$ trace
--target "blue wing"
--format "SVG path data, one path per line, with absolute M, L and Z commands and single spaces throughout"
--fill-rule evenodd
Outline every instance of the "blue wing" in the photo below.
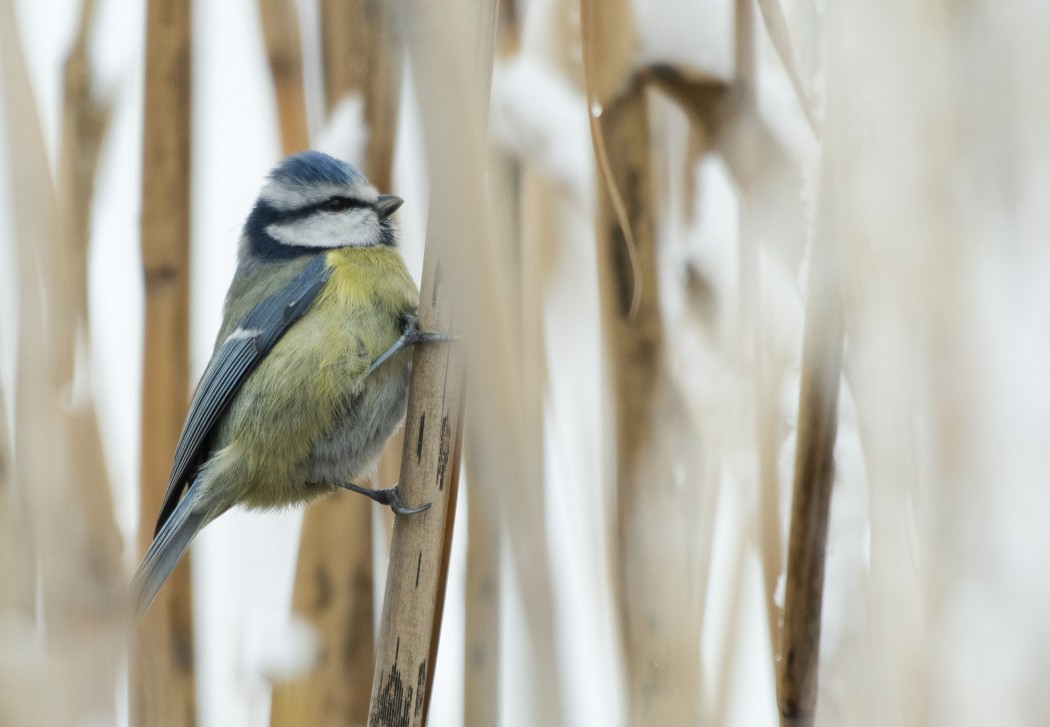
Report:
M 208 440 L 215 426 L 249 375 L 285 332 L 306 312 L 329 277 L 324 254 L 318 254 L 308 263 L 300 274 L 282 290 L 259 302 L 214 353 L 197 387 L 176 449 L 168 487 L 158 519 L 155 535 L 159 534 L 174 511 L 187 485 L 207 454 Z

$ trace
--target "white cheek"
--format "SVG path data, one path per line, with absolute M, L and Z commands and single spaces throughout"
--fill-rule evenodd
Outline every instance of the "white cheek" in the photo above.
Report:
M 332 248 L 352 246 L 368 246 L 378 244 L 380 240 L 380 227 L 378 218 L 373 209 L 354 209 L 340 213 L 319 212 L 302 219 L 289 222 L 270 224 L 265 231 L 279 242 L 286 245 L 325 248 Z

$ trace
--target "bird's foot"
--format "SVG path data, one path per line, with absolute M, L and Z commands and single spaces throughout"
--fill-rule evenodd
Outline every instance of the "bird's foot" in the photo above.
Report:
M 400 499 L 398 493 L 398 485 L 383 489 L 370 489 L 348 482 L 339 482 L 338 487 L 361 494 L 380 504 L 389 506 L 394 513 L 400 515 L 408 515 L 418 513 L 430 509 L 431 503 L 416 507 L 407 507 Z
M 423 331 L 418 328 L 418 320 L 415 315 L 409 314 L 403 317 L 404 324 L 400 338 L 393 344 L 370 365 L 368 371 L 369 375 L 398 352 L 411 346 L 428 343 L 448 343 L 457 340 L 459 336 L 452 334 L 446 334 L 437 332 Z
M 458 340 L 461 336 L 454 334 L 450 334 L 420 330 L 418 326 L 418 317 L 412 314 L 408 314 L 403 317 L 403 330 L 402 337 L 407 339 L 405 346 L 427 343 L 449 343 Z

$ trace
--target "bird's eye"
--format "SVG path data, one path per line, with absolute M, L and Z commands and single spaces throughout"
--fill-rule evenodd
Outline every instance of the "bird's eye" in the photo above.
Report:
M 326 211 L 333 212 L 341 212 L 346 210 L 353 206 L 353 201 L 345 197 L 335 196 L 326 201 L 323 206 Z

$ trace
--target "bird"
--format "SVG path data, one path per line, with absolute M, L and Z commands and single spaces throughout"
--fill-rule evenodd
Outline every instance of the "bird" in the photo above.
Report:
M 355 166 L 315 150 L 288 156 L 270 172 L 244 224 L 239 243 L 237 267 L 225 299 L 222 321 L 212 356 L 198 384 L 178 442 L 153 541 L 133 579 L 131 590 L 141 616 L 196 536 L 208 524 L 233 507 L 275 509 L 302 504 L 341 489 L 361 493 L 405 516 L 423 511 L 429 504 L 409 508 L 399 499 L 397 487 L 372 490 L 352 481 L 373 473 L 382 448 L 405 415 L 411 363 L 411 347 L 419 343 L 449 341 L 452 337 L 420 330 L 417 322 L 418 290 L 397 248 L 397 231 L 391 215 L 404 203 L 400 197 L 379 193 Z

